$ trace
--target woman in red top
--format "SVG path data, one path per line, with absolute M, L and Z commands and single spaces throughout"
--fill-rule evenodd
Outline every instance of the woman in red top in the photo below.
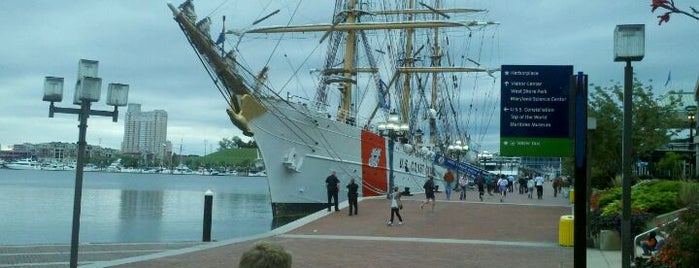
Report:
M 455 179 L 453 174 L 451 170 L 447 170 L 443 178 L 445 183 L 445 193 L 447 200 L 450 200 L 450 197 L 453 185 L 454 179 Z

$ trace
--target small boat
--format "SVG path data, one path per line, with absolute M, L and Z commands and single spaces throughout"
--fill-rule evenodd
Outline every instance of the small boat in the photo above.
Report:
M 87 172 L 94 172 L 101 171 L 101 169 L 97 166 L 94 164 L 86 164 L 84 167 L 84 171 Z
M 180 164 L 173 170 L 172 174 L 177 175 L 190 175 L 194 174 L 194 171 L 193 171 L 188 167 L 186 165 Z
M 40 169 L 46 171 L 62 171 L 67 170 L 65 165 L 58 163 L 52 163 L 50 164 L 45 164 L 40 166 Z
M 249 173 L 248 176 L 251 177 L 266 177 L 267 175 L 265 171 L 263 169 L 262 171 L 254 172 Z
M 30 158 L 24 158 L 26 159 L 22 159 L 15 161 L 6 164 L 6 167 L 10 169 L 21 170 L 36 170 L 40 169 L 40 166 L 38 162 Z

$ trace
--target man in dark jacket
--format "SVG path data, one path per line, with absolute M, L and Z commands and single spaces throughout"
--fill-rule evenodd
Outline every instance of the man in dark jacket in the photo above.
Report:
M 423 209 L 425 205 L 431 202 L 432 207 L 432 211 L 434 211 L 435 203 L 435 198 L 434 189 L 435 185 L 434 183 L 433 176 L 430 175 L 428 180 L 427 180 L 423 186 L 423 188 L 425 191 L 426 199 L 421 205 L 421 209 Z
M 354 210 L 354 215 L 357 215 L 358 209 L 358 186 L 355 182 L 355 178 L 351 178 L 350 183 L 346 186 L 348 189 L 348 194 L 349 212 L 349 216 L 352 216 Z
M 480 201 L 483 201 L 484 189 L 485 180 L 484 175 L 478 175 L 475 182 L 477 184 L 479 193 L 479 197 Z
M 327 195 L 328 201 L 328 206 L 327 211 L 331 211 L 332 204 L 331 199 L 335 200 L 334 201 L 335 211 L 339 211 L 338 202 L 339 183 L 341 182 L 339 180 L 336 176 L 336 172 L 332 171 L 330 176 L 327 177 L 325 182 L 326 182 Z

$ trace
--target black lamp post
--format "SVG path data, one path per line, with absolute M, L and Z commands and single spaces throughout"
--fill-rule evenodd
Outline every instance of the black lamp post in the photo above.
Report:
M 689 149 L 691 150 L 693 146 L 693 131 L 695 126 L 696 118 L 696 114 L 692 112 L 691 111 L 688 115 L 689 127 L 690 132 L 689 135 Z
M 645 47 L 645 25 L 641 24 L 630 24 L 626 25 L 617 25 L 614 31 L 614 62 L 626 62 L 624 78 L 623 111 L 622 165 L 622 222 L 621 226 L 622 248 L 622 268 L 630 268 L 633 247 L 631 235 L 631 226 L 630 222 L 631 214 L 631 160 L 632 144 L 631 139 L 632 109 L 633 105 L 632 98 L 633 67 L 631 65 L 631 61 L 639 61 L 643 59 Z M 580 257 L 585 258 L 585 256 L 578 256 L 578 254 L 574 254 L 576 258 Z M 583 262 L 582 267 L 586 266 Z
M 694 152 L 694 142 L 693 131 L 695 127 L 696 117 L 696 113 L 694 112 L 689 112 L 688 114 L 689 128 L 690 132 L 689 133 L 688 148 L 690 152 L 691 155 L 690 160 L 695 157 Z M 690 177 L 694 177 L 696 166 L 694 168 L 690 168 L 690 173 Z M 690 167 L 692 166 L 692 160 L 690 163 Z
M 453 155 L 456 157 L 456 161 L 457 165 L 455 172 L 457 183 L 458 185 L 459 175 L 459 168 L 461 165 L 460 159 L 461 155 L 467 152 L 468 152 L 469 148 L 468 144 L 462 144 L 461 140 L 457 140 L 453 144 L 448 146 L 447 149 Z
M 63 108 L 54 106 L 54 102 L 61 102 L 63 95 L 63 83 L 64 79 L 61 77 L 46 77 L 44 84 L 44 93 L 43 100 L 51 103 L 49 107 L 49 117 L 53 117 L 55 113 L 74 114 L 78 114 L 79 126 L 78 155 L 77 159 L 73 215 L 70 264 L 71 268 L 77 267 L 78 261 L 78 250 L 80 223 L 82 188 L 86 143 L 86 138 L 87 120 L 90 115 L 112 117 L 113 122 L 117 122 L 118 116 L 118 106 L 125 106 L 127 103 L 129 86 L 125 84 L 111 83 L 108 86 L 107 105 L 114 106 L 114 111 L 103 111 L 91 110 L 91 103 L 99 101 L 101 90 L 101 85 L 102 79 L 97 77 L 98 65 L 98 61 L 82 59 L 79 61 L 78 76 L 76 84 L 73 104 L 81 106 L 78 108 Z
M 387 198 L 389 198 L 394 186 L 393 156 L 394 152 L 395 140 L 405 137 L 409 129 L 408 123 L 401 123 L 398 114 L 393 112 L 389 114 L 387 121 L 378 125 L 378 129 L 381 135 L 388 138 L 389 174 L 389 183 L 387 191 Z

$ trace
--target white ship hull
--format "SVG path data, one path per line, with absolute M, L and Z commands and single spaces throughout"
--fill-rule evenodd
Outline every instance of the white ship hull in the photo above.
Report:
M 318 113 L 300 104 L 290 104 L 277 99 L 261 99 L 262 104 L 269 110 L 249 122 L 263 157 L 267 173 L 274 217 L 300 216 L 325 208 L 327 204 L 327 194 L 324 181 L 334 169 L 341 182 L 339 197 L 342 202 L 347 199 L 347 190 L 345 186 L 352 177 L 361 186 L 359 196 L 368 196 L 385 195 L 389 185 L 388 144 L 387 140 L 377 134 L 352 125 L 339 122 L 325 114 Z M 400 143 L 396 142 L 394 153 L 394 185 L 399 187 L 402 192 L 406 186 L 412 190 L 421 191 L 428 174 L 434 171 L 436 178 L 441 178 L 442 168 L 433 164 L 431 159 L 414 154 L 406 153 Z
M 19 170 L 39 170 L 39 167 L 34 165 L 15 164 L 11 163 L 10 164 L 6 164 L 6 166 L 8 169 Z
M 7 168 L 17 170 L 39 170 L 40 168 L 39 164 L 36 161 L 23 159 L 21 160 L 20 160 L 8 163 L 6 165 Z

